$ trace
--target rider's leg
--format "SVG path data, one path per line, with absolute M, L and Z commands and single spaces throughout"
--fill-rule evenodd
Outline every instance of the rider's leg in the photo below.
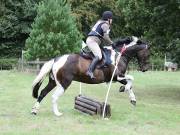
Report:
M 97 64 L 99 60 L 100 59 L 96 56 L 97 57 L 94 57 L 90 65 L 86 74 L 89 76 L 90 76 L 91 79 L 94 79 L 95 78 L 93 74 L 94 71 Z
M 90 37 L 91 38 L 87 38 L 87 45 L 89 48 L 93 53 L 95 57 L 93 59 L 90 65 L 86 74 L 92 78 L 92 79 L 95 78 L 93 74 L 93 73 L 98 62 L 98 61 L 102 59 L 102 55 L 101 50 L 99 46 L 98 41 L 97 43 L 95 39 L 94 41 L 94 39 Z

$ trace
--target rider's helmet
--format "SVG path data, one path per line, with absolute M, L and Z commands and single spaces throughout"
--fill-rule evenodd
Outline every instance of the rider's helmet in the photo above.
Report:
M 113 17 L 113 13 L 110 11 L 105 11 L 104 13 L 103 11 L 102 18 L 104 20 L 112 19 Z

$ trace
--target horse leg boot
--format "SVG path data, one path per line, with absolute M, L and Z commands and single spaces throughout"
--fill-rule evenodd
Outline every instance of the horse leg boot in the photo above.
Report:
M 53 110 L 53 111 L 56 116 L 60 116 L 63 114 L 59 112 L 58 107 L 57 101 L 60 96 L 64 93 L 64 88 L 60 85 L 59 84 L 56 90 L 55 90 L 52 96 Z
M 93 74 L 94 71 L 96 66 L 99 61 L 99 57 L 95 56 L 97 57 L 94 57 L 89 67 L 87 73 L 86 71 L 86 75 L 88 75 L 91 79 L 95 79 L 94 75 Z

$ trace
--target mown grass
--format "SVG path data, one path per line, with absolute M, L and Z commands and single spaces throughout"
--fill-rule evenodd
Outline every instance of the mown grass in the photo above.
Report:
M 40 111 L 38 115 L 34 116 L 30 114 L 31 108 L 35 102 L 31 95 L 31 84 L 35 76 L 31 74 L 21 73 L 14 71 L 1 71 L 0 74 L 0 135 L 73 135 L 148 135 L 179 135 L 180 133 L 180 72 L 148 72 L 144 73 L 138 72 L 131 72 L 129 73 L 135 77 L 134 88 L 137 100 L 137 106 L 133 107 L 129 102 L 128 95 L 125 93 L 119 93 L 118 91 L 120 83 L 113 83 L 108 101 L 111 105 L 112 113 L 112 117 L 108 120 L 104 120 L 98 116 L 91 116 L 83 114 L 73 109 L 74 102 L 74 98 L 79 92 L 79 83 L 73 82 L 64 95 L 59 100 L 59 109 L 63 112 L 63 116 L 59 117 L 54 116 L 51 110 L 51 98 L 52 92 L 45 98 L 41 105 Z M 88 96 L 99 100 L 100 101 L 104 101 L 105 96 L 107 89 L 107 84 L 93 85 L 87 85 L 83 84 L 83 93 Z

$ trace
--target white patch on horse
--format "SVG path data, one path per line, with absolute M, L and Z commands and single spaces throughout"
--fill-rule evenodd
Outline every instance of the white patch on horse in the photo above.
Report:
M 31 113 L 36 114 L 37 114 L 38 111 L 40 107 L 40 103 L 38 102 L 36 102 L 32 109 Z
M 60 96 L 63 95 L 64 91 L 64 89 L 59 82 L 56 81 L 57 87 L 52 96 L 53 110 L 53 111 L 56 116 L 61 116 L 62 114 L 60 111 L 59 113 L 57 101 Z
M 53 73 L 53 74 L 56 80 L 56 75 L 60 68 L 62 68 L 66 62 L 68 57 L 70 56 L 68 55 L 64 55 L 58 59 L 54 64 L 52 69 Z
M 133 46 L 137 44 L 138 38 L 134 36 L 132 36 L 133 41 L 129 43 L 129 44 L 125 46 L 127 48 Z
M 66 62 L 68 57 L 69 57 L 69 55 L 65 55 L 61 57 L 60 57 L 58 61 L 55 62 L 52 69 L 55 81 L 57 85 L 57 87 L 52 96 L 53 110 L 53 111 L 56 116 L 60 116 L 63 114 L 59 112 L 58 107 L 57 101 L 60 96 L 63 95 L 64 91 L 64 89 L 60 83 L 57 78 L 57 74 L 59 70 L 63 67 Z
M 125 79 L 127 82 L 127 84 L 125 86 L 125 92 L 128 92 L 130 100 L 132 101 L 136 101 L 135 95 L 132 88 L 132 83 L 134 79 L 134 77 L 130 75 L 125 75 L 125 77 L 119 77 L 118 75 L 117 80 L 119 80 L 120 81 Z
M 134 77 L 131 75 L 125 75 L 125 77 L 119 77 L 118 75 L 117 79 L 120 81 L 124 79 L 129 80 L 133 80 L 134 82 Z
M 116 61 L 115 58 L 116 52 L 113 50 L 111 50 L 111 57 L 112 65 L 115 65 Z
M 106 48 L 111 51 L 111 57 L 110 58 L 112 62 L 112 65 L 115 65 L 115 60 L 116 62 L 115 57 L 116 53 L 113 49 L 112 46 L 107 46 L 103 47 Z
M 130 100 L 132 101 L 136 101 L 135 95 L 132 89 L 132 80 L 127 80 L 127 83 L 125 87 L 125 91 L 127 91 L 129 95 Z

